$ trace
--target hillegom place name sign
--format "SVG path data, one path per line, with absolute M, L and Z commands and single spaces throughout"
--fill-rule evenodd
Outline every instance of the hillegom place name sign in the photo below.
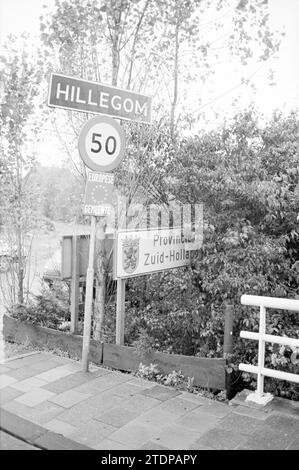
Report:
M 48 106 L 84 112 L 88 112 L 96 114 L 102 114 L 115 117 L 121 119 L 133 120 L 148 123 L 151 121 L 151 98 L 147 96 L 96 82 L 79 79 L 55 73 L 51 73 L 48 101 Z
M 180 228 L 173 229 L 165 229 L 145 230 L 118 232 L 116 243 L 116 257 L 114 271 L 115 278 L 126 278 L 171 269 L 177 268 L 189 265 L 191 260 L 196 258 L 202 245 L 202 236 L 196 236 L 194 232 L 187 234 Z

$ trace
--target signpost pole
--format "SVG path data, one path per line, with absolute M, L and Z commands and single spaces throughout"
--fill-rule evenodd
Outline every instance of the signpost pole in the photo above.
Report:
M 89 262 L 87 271 L 86 284 L 86 294 L 85 301 L 84 322 L 83 343 L 82 356 L 82 368 L 84 372 L 88 372 L 88 360 L 90 344 L 91 327 L 92 307 L 93 298 L 94 278 L 94 257 L 95 239 L 96 217 L 92 215 L 91 220 L 91 232 L 90 236 L 89 257 Z
M 116 344 L 120 345 L 124 345 L 124 333 L 125 311 L 125 286 L 126 280 L 124 279 L 118 279 L 117 282 L 117 293 L 116 316 Z
M 78 325 L 79 303 L 79 294 L 80 296 L 79 287 L 79 243 L 80 237 L 75 234 L 72 238 L 72 268 L 71 291 L 71 333 L 76 334 L 78 333 Z

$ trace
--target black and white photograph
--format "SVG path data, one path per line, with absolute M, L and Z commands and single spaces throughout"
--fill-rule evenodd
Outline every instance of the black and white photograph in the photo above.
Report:
M 99 465 L 117 465 L 133 468 L 149 465 L 178 465 L 200 467 L 204 455 L 217 456 L 220 451 L 299 451 L 299 0 L 0 0 L 0 451 L 35 451 L 22 457 L 52 455 L 38 451 L 72 451 L 73 458 Z

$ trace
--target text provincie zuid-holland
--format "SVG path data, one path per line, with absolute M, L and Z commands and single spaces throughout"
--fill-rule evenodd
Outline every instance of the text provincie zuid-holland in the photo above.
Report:
M 144 230 L 132 232 L 123 232 L 119 233 L 117 243 L 119 256 L 117 262 L 117 276 L 134 275 L 178 267 L 186 266 L 193 259 L 199 256 L 202 243 L 202 230 L 194 231 L 176 227 L 177 228 Z
M 197 242 L 199 246 L 201 246 L 202 238 L 193 234 L 181 233 L 177 235 L 170 234 L 166 236 L 161 236 L 158 234 L 154 235 L 152 242 L 152 250 L 149 252 L 145 252 L 143 261 L 145 266 L 160 264 L 164 264 L 166 262 L 182 261 L 196 258 L 199 254 L 199 247 L 195 249 L 188 249 L 189 244 L 193 245 Z
M 91 82 L 70 77 L 66 77 L 58 74 L 52 74 L 48 105 L 58 107 L 99 114 L 104 114 L 126 119 L 131 119 L 144 122 L 150 122 L 151 118 L 151 98 L 147 96 L 128 91 L 95 82 Z

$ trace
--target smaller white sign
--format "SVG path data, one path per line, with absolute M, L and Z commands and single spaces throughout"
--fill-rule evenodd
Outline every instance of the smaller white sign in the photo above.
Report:
M 115 278 L 126 278 L 171 269 L 177 268 L 189 265 L 191 260 L 196 258 L 202 245 L 202 236 L 193 232 L 188 233 L 184 232 L 182 228 L 176 228 L 172 229 L 158 229 L 118 232 L 117 236 L 116 247 Z

